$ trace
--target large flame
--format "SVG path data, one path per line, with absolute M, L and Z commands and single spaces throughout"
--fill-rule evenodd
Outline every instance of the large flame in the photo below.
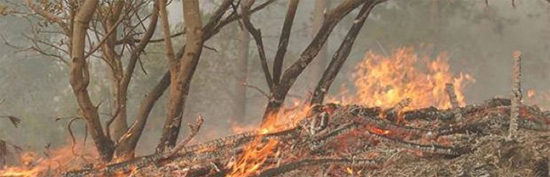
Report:
M 389 56 L 368 52 L 366 55 L 365 60 L 357 65 L 354 75 L 356 91 L 356 95 L 351 97 L 345 97 L 355 103 L 368 106 L 391 107 L 396 105 L 404 99 L 411 99 L 408 109 L 432 106 L 443 108 L 450 107 L 449 97 L 445 91 L 445 86 L 448 82 L 454 84 L 455 91 L 458 100 L 461 105 L 465 104 L 463 90 L 466 83 L 474 81 L 471 75 L 460 73 L 458 77 L 453 76 L 448 63 L 446 55 L 439 55 L 435 60 L 431 60 L 427 57 L 420 58 L 414 51 L 412 47 L 404 47 L 396 50 Z

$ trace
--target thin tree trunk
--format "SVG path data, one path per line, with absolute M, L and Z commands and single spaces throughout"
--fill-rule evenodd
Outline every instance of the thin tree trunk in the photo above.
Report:
M 234 110 L 234 118 L 239 122 L 244 121 L 246 110 L 246 88 L 248 69 L 247 71 L 248 62 L 248 58 L 250 39 L 250 35 L 243 26 L 240 31 L 239 40 L 238 58 L 237 60 L 235 69 L 236 77 L 236 85 L 233 112 Z
M 122 138 L 117 146 L 117 155 L 120 148 L 123 152 L 126 149 L 133 149 L 139 140 L 148 118 L 149 114 L 156 102 L 163 94 L 171 84 L 171 75 L 170 71 L 167 71 L 162 78 L 156 85 L 153 90 L 148 93 L 146 98 L 142 102 L 134 123 Z M 203 41 L 208 40 L 220 31 L 224 27 L 228 24 L 240 18 L 238 15 L 233 15 L 223 20 L 222 19 L 223 14 L 230 8 L 231 3 L 234 0 L 225 0 L 216 11 L 207 24 L 203 28 L 205 32 L 203 36 Z M 274 0 L 269 0 L 251 10 L 251 14 L 257 12 L 276 1 Z M 185 45 L 179 49 L 176 58 L 182 58 L 185 49 Z M 198 59 L 197 61 L 194 63 L 198 63 Z
M 140 137 L 149 112 L 159 96 L 155 98 L 154 96 L 160 95 L 164 92 L 157 93 L 157 86 L 147 97 L 144 101 L 146 103 L 151 103 L 151 105 L 145 106 L 142 105 L 139 110 L 136 120 L 130 129 L 124 129 L 126 130 L 122 136 L 117 140 L 118 144 L 116 145 L 115 154 L 118 160 L 126 160 L 134 157 L 135 148 Z M 122 107 L 125 112 L 126 108 L 126 100 L 127 92 L 137 61 L 141 55 L 141 54 L 151 39 L 155 31 L 157 25 L 159 13 L 158 1 L 155 1 L 153 10 L 148 27 L 139 43 L 132 52 L 129 58 L 129 62 L 127 63 L 126 70 L 119 84 L 119 95 L 123 96 L 118 100 L 124 100 Z M 148 111 L 145 113 L 142 111 Z M 146 117 L 140 117 L 144 115 Z
M 120 84 L 124 75 L 124 72 L 120 56 L 116 52 L 115 50 L 117 38 L 117 32 L 116 23 L 121 17 L 122 10 L 124 6 L 124 1 L 119 1 L 112 6 L 111 8 L 112 13 L 106 14 L 109 16 L 105 16 L 104 27 L 104 31 L 114 30 L 111 35 L 108 36 L 104 44 L 101 46 L 102 50 L 103 56 L 108 63 L 109 69 L 111 72 L 111 76 L 113 80 L 112 88 L 112 92 L 114 99 L 114 105 L 112 109 L 112 116 L 114 116 L 112 122 L 112 127 L 110 127 L 110 121 L 107 125 L 106 129 L 111 129 L 107 132 L 112 132 L 112 134 L 105 135 L 113 139 L 111 140 L 117 141 L 126 132 L 128 127 L 126 114 L 127 115 L 126 100 L 127 98 L 126 91 L 123 87 L 122 89 Z
M 341 20 L 345 16 L 351 11 L 364 3 L 382 2 L 385 0 L 348 0 L 341 3 L 335 8 L 329 11 L 326 16 L 321 27 L 314 38 L 302 53 L 299 59 L 288 68 L 283 74 L 279 84 L 275 86 L 272 91 L 272 95 L 266 107 L 263 118 L 264 124 L 268 118 L 278 113 L 283 104 L 288 92 L 298 77 L 318 54 L 330 35 L 334 28 Z
M 329 90 L 331 85 L 348 57 L 350 53 L 354 43 L 357 37 L 372 9 L 377 3 L 365 3 L 356 17 L 352 26 L 349 30 L 345 38 L 342 42 L 340 46 L 334 55 L 328 67 L 323 74 L 321 79 L 320 79 L 311 99 L 311 105 L 322 104 L 324 98 Z
M 198 0 L 185 0 L 183 3 L 184 21 L 186 28 L 186 46 L 184 54 L 179 64 L 177 73 L 171 72 L 172 78 L 170 88 L 170 93 L 167 117 L 163 130 L 160 141 L 156 150 L 163 152 L 166 147 L 173 147 L 177 140 L 179 134 L 183 112 L 184 101 L 188 93 L 190 81 L 198 63 L 198 60 L 202 51 L 202 45 L 203 41 L 202 38 L 203 32 L 202 27 L 201 14 Z
M 93 16 L 98 6 L 98 0 L 86 0 L 75 17 L 73 28 L 73 32 L 71 36 L 71 59 L 70 78 L 69 80 L 80 108 L 79 112 L 85 120 L 91 136 L 93 139 L 100 156 L 103 161 L 111 161 L 114 149 L 114 143 L 106 137 L 102 129 L 97 108 L 92 102 L 86 87 L 89 85 L 89 71 L 87 65 L 86 58 L 84 58 L 86 36 L 89 23 Z

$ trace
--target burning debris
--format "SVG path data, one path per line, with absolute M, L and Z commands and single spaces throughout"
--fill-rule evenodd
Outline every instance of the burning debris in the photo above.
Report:
M 548 164 L 550 129 L 550 111 L 543 111 L 536 106 L 522 105 L 519 75 L 520 53 L 514 54 L 515 58 L 513 95 L 512 99 L 494 98 L 479 104 L 465 105 L 463 93 L 464 82 L 473 79 L 465 73 L 456 78 L 449 74 L 448 65 L 442 57 L 432 62 L 425 62 L 428 72 L 414 69 L 419 58 L 407 47 L 396 51 L 392 56 L 387 57 L 369 53 L 364 64 L 358 66 L 356 85 L 359 95 L 356 99 L 346 97 L 343 101 L 311 106 L 296 106 L 292 109 L 270 117 L 259 128 L 207 142 L 187 145 L 201 127 L 204 118 L 199 117 L 196 124 L 190 125 L 190 135 L 173 149 L 126 161 L 92 166 L 69 171 L 62 164 L 55 166 L 56 172 L 63 171 L 65 176 L 217 176 L 507 176 L 511 175 L 548 176 Z M 23 173 L 8 168 L 0 172 L 3 176 L 31 176 L 52 174 L 49 169 L 55 160 L 35 160 L 40 168 L 29 168 Z M 370 79 L 376 81 L 377 85 L 366 82 Z M 435 107 L 428 103 L 435 100 Z
M 535 161 L 535 157 L 545 156 L 546 150 L 538 152 L 540 156 L 530 155 L 525 164 L 516 162 L 510 158 L 519 158 L 518 154 L 533 153 L 532 147 L 525 147 L 525 152 L 516 152 L 526 144 L 515 142 L 509 142 L 504 139 L 508 131 L 511 103 L 510 99 L 501 99 L 495 98 L 478 105 L 469 105 L 459 109 L 463 119 L 457 121 L 454 108 L 432 110 L 428 113 L 423 109 L 407 111 L 403 113 L 407 121 L 418 122 L 415 127 L 396 123 L 378 116 L 384 111 L 378 107 L 367 107 L 356 105 L 342 105 L 330 104 L 313 107 L 307 116 L 295 124 L 276 126 L 273 130 L 247 132 L 204 143 L 188 146 L 169 157 L 159 154 L 143 157 L 130 161 L 110 165 L 100 168 L 67 172 L 66 176 L 103 175 L 111 175 L 123 172 L 139 176 L 147 176 L 155 174 L 178 174 L 192 176 L 275 176 L 282 175 L 299 176 L 324 173 L 333 176 L 339 176 L 347 173 L 346 167 L 360 169 L 363 175 L 399 174 L 387 172 L 408 167 L 402 162 L 396 162 L 396 156 L 403 156 L 403 160 L 417 164 L 415 172 L 401 172 L 408 175 L 429 175 L 431 167 L 435 171 L 445 170 L 448 176 L 456 176 L 461 174 L 477 176 L 480 166 L 471 166 L 481 159 L 469 159 L 492 150 L 504 148 L 500 155 L 486 158 L 501 158 L 499 164 L 482 164 L 486 174 L 497 175 L 503 172 L 497 169 L 504 164 L 508 165 L 533 166 L 522 171 L 514 171 L 519 174 L 531 174 L 533 168 L 541 168 L 542 160 Z M 548 112 L 542 112 L 537 107 L 521 106 L 518 127 L 522 130 L 517 139 L 540 148 L 548 145 L 540 141 L 548 137 L 546 131 L 550 130 Z M 533 141 L 526 138 L 542 130 L 546 136 L 535 136 Z M 326 125 L 319 124 L 313 125 L 321 119 L 328 119 Z M 459 167 L 448 170 L 444 164 L 453 164 Z M 431 164 L 423 168 L 420 163 Z M 332 169 L 327 172 L 322 169 Z M 318 131 L 311 131 L 312 127 Z

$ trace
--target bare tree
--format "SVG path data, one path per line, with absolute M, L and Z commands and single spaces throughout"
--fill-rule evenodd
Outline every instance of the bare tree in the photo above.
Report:
M 141 136 L 150 112 L 157 101 L 167 88 L 171 85 L 170 104 L 165 132 L 161 144 L 173 145 L 177 139 L 185 98 L 188 93 L 190 81 L 198 62 L 203 43 L 219 32 L 223 27 L 240 18 L 236 12 L 228 13 L 233 0 L 225 0 L 215 11 L 203 28 L 200 18 L 200 12 L 197 2 L 185 2 L 187 22 L 193 22 L 194 26 L 187 25 L 186 38 L 189 43 L 175 55 L 169 39 L 185 34 L 181 33 L 170 34 L 165 0 L 111 1 L 88 0 L 84 1 L 67 0 L 55 2 L 42 1 L 38 2 L 27 0 L 23 7 L 28 8 L 27 14 L 36 17 L 51 25 L 36 24 L 33 26 L 55 26 L 47 31 L 56 30 L 53 34 L 59 34 L 60 42 L 45 41 L 37 37 L 28 37 L 32 44 L 29 48 L 44 55 L 55 57 L 71 68 L 69 74 L 71 86 L 79 107 L 78 111 L 86 122 L 86 126 L 103 161 L 111 161 L 115 155 L 120 160 L 133 158 L 136 145 Z M 144 50 L 149 43 L 165 41 L 165 49 L 171 65 L 170 69 L 147 95 L 138 108 L 134 123 L 128 129 L 127 118 L 127 103 L 128 89 L 136 67 Z M 90 60 L 101 59 L 106 66 L 111 76 L 113 105 L 110 116 L 106 122 L 102 124 L 98 110 L 101 104 L 92 102 L 92 94 L 87 90 L 91 80 L 90 65 Z M 152 39 L 160 12 L 164 35 L 163 39 Z M 275 0 L 270 0 L 254 8 L 251 12 L 256 12 L 270 4 Z M 38 29 L 33 31 L 35 36 L 41 35 L 45 30 Z M 57 50 L 53 52 L 43 49 L 44 45 Z M 152 4 L 153 10 L 148 9 Z
M 84 1 L 65 0 L 53 6 L 47 2 L 37 2 L 26 0 L 30 14 L 56 26 L 56 34 L 60 34 L 62 40 L 58 43 L 43 41 L 37 38 L 29 38 L 35 46 L 34 50 L 45 55 L 57 57 L 70 67 L 70 83 L 79 107 L 78 111 L 86 122 L 86 126 L 102 159 L 107 162 L 115 157 L 121 160 L 133 158 L 135 149 L 151 111 L 166 89 L 170 88 L 166 120 L 157 150 L 162 151 L 175 145 L 179 134 L 186 101 L 193 75 L 199 62 L 204 42 L 210 39 L 229 23 L 241 19 L 244 27 L 252 36 L 256 43 L 265 77 L 270 89 L 269 101 L 263 118 L 278 112 L 289 90 L 297 78 L 322 49 L 332 31 L 341 19 L 354 9 L 364 5 L 354 24 L 325 74 L 327 78 L 323 79 L 323 88 L 327 89 L 347 56 L 355 38 L 372 7 L 384 0 L 347 0 L 325 13 L 323 21 L 314 38 L 296 61 L 287 69 L 283 71 L 283 63 L 290 38 L 291 31 L 299 0 L 290 0 L 273 64 L 273 72 L 269 71 L 260 30 L 255 28 L 250 19 L 252 13 L 259 11 L 276 0 L 269 0 L 255 6 L 253 0 L 248 0 L 236 5 L 233 0 L 224 0 L 211 15 L 206 24 L 202 24 L 201 11 L 197 0 L 183 1 L 184 20 L 186 32 L 171 34 L 166 8 L 167 0 L 111 1 L 88 0 Z M 164 50 L 169 62 L 169 67 L 159 82 L 147 95 L 137 110 L 135 121 L 128 128 L 127 117 L 127 110 L 128 89 L 143 52 L 151 42 L 164 42 Z M 111 76 L 113 105 L 107 121 L 102 124 L 98 110 L 101 104 L 92 102 L 92 95 L 88 90 L 91 78 L 90 63 L 92 59 L 100 59 L 105 65 Z M 176 52 L 170 39 L 184 35 L 187 43 Z M 152 39 L 160 16 L 163 35 L 162 39 Z M 55 54 L 41 49 L 39 45 L 47 45 L 57 49 Z M 237 7 L 241 8 L 241 13 L 236 12 Z M 145 8 L 152 5 L 152 11 Z
M 292 28 L 292 24 L 298 4 L 298 0 L 291 0 L 289 3 L 281 34 L 277 51 L 274 58 L 273 69 L 273 76 L 271 76 L 267 63 L 260 29 L 255 28 L 250 21 L 249 13 L 247 13 L 248 9 L 255 1 L 249 0 L 242 6 L 243 10 L 243 22 L 248 31 L 250 32 L 256 42 L 262 66 L 270 92 L 269 99 L 263 118 L 264 122 L 269 117 L 277 114 L 283 105 L 285 99 L 290 89 L 293 85 L 297 78 L 305 69 L 317 55 L 323 47 L 335 26 L 340 22 L 342 18 L 350 12 L 363 4 L 371 8 L 385 0 L 347 0 L 342 2 L 337 6 L 326 13 L 323 22 L 318 31 L 313 39 L 300 56 L 299 59 L 283 72 L 283 63 L 290 36 L 290 32 Z M 342 55 L 345 59 L 348 55 Z M 338 73 L 339 68 L 334 72 Z M 356 37 L 350 37 L 354 39 Z
M 202 38 L 203 32 L 202 28 L 201 13 L 198 2 L 197 0 L 187 0 L 182 2 L 183 4 L 184 19 L 187 45 L 182 59 L 179 61 L 174 58 L 170 58 L 170 67 L 171 79 L 169 103 L 168 107 L 167 116 L 160 142 L 158 148 L 161 152 L 166 147 L 175 145 L 179 132 L 183 111 L 183 101 L 185 96 L 184 92 L 188 93 L 189 87 L 189 81 L 192 77 L 202 51 L 203 40 Z
M 331 60 L 329 65 L 323 74 L 317 85 L 315 89 L 310 103 L 313 105 L 318 104 L 322 104 L 324 98 L 334 80 L 348 57 L 351 51 L 351 49 L 357 37 L 367 18 L 371 11 L 378 2 L 365 3 L 356 17 L 353 24 L 350 28 L 348 32 L 337 51 L 336 51 Z

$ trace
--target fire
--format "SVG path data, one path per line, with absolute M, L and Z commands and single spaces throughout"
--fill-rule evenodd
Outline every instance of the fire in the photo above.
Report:
M 266 142 L 262 141 L 262 137 L 257 137 L 254 141 L 245 146 L 243 153 L 235 163 L 231 165 L 232 171 L 229 177 L 251 176 L 263 166 L 269 158 L 277 156 L 277 145 L 280 143 L 276 140 L 269 140 Z M 310 107 L 304 102 L 295 101 L 289 109 L 283 111 L 279 114 L 270 116 L 267 119 L 258 129 L 260 136 L 287 128 L 279 125 L 287 123 L 296 123 L 300 120 L 305 117 L 310 109 Z
M 273 156 L 275 154 L 274 149 L 275 151 L 278 141 L 274 140 L 270 140 L 266 143 L 262 142 L 262 137 L 257 137 L 254 141 L 250 143 L 244 148 L 244 152 L 232 167 L 232 172 L 229 176 L 235 177 L 242 176 L 249 176 L 255 172 L 266 162 L 268 158 Z M 275 130 L 276 116 L 270 116 L 264 124 L 258 129 L 261 135 L 269 133 Z
M 20 158 L 21 166 L 8 166 L 0 169 L 0 176 L 16 176 L 21 177 L 44 176 L 51 176 L 60 175 L 64 171 L 74 168 L 81 168 L 86 162 L 83 160 L 86 158 L 90 159 L 96 155 L 92 154 L 86 154 L 86 157 L 77 155 L 73 153 L 78 149 L 81 149 L 81 147 L 75 147 L 73 152 L 73 147 L 70 145 L 45 153 L 47 157 L 39 157 L 36 153 L 30 152 L 21 153 Z M 78 151 L 79 154 L 82 151 Z
M 367 126 L 371 132 L 379 135 L 386 135 L 390 133 L 390 131 L 386 130 L 384 130 L 377 128 L 373 126 Z
M 278 142 L 274 140 L 270 140 L 267 144 L 263 145 L 258 138 L 256 141 L 252 143 L 245 147 L 245 153 L 237 162 L 233 167 L 233 172 L 228 176 L 235 176 L 233 177 L 244 176 L 249 176 L 255 172 L 266 162 L 268 158 L 273 156 L 275 154 L 274 151 L 278 143 Z
M 527 92 L 527 97 L 529 98 L 533 98 L 535 96 L 536 92 L 534 89 L 529 89 Z
M 395 50 L 389 57 L 371 52 L 367 53 L 364 61 L 359 63 L 354 74 L 356 91 L 356 95 L 352 98 L 347 98 L 355 103 L 362 104 L 368 106 L 391 107 L 395 106 L 402 100 L 408 98 L 412 100 L 407 109 L 426 107 L 433 105 L 442 108 L 446 108 L 450 107 L 449 99 L 445 91 L 445 84 L 450 83 L 454 84 L 458 101 L 461 105 L 465 104 L 463 92 L 464 87 L 467 83 L 475 81 L 469 74 L 460 73 L 458 77 L 453 76 L 448 63 L 446 55 L 439 55 L 435 60 L 431 60 L 427 57 L 420 58 L 414 51 L 412 47 L 405 47 Z
M 527 90 L 526 97 L 523 101 L 524 101 L 528 104 L 533 104 L 537 105 L 546 110 L 550 109 L 550 95 L 548 90 L 538 90 L 538 91 L 532 88 L 531 88 Z
M 346 173 L 348 173 L 350 175 L 361 175 L 362 171 L 363 170 L 357 170 L 359 171 L 352 170 L 354 169 L 350 167 L 346 167 Z

